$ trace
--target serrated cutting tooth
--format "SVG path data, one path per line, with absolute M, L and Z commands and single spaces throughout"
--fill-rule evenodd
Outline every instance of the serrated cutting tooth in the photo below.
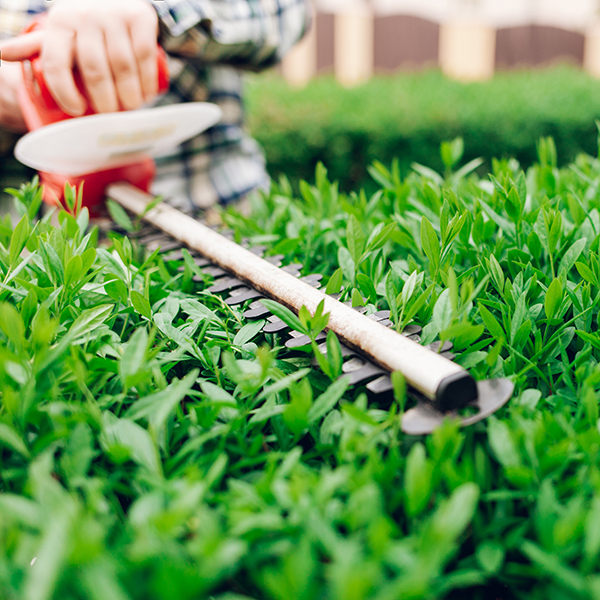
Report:
M 384 375 L 368 383 L 366 387 L 371 392 L 375 394 L 381 394 L 389 392 L 393 390 L 393 385 L 391 379 L 389 375 Z
M 164 253 L 181 248 L 181 244 L 179 241 L 168 238 L 165 242 L 157 241 L 147 244 L 146 247 L 151 253 L 159 249 L 161 253 Z
M 262 256 L 267 249 L 267 246 L 263 245 L 260 245 L 249 248 L 249 251 L 258 256 L 262 257 Z
M 341 356 L 344 358 L 357 355 L 357 352 L 351 348 L 343 344 L 340 344 Z M 327 344 L 322 342 L 319 346 L 319 350 L 327 357 Z
M 275 317 L 274 320 L 269 322 L 264 326 L 263 331 L 266 333 L 277 333 L 284 330 L 288 328 L 287 324 L 280 319 Z
M 265 296 L 258 291 L 251 288 L 242 287 L 237 289 L 233 291 L 231 297 L 226 300 L 226 305 L 232 306 L 242 304 L 247 301 L 257 298 L 262 298 Z
M 437 341 L 425 346 L 429 349 L 437 353 L 442 353 L 450 351 L 453 347 L 452 342 L 448 341 L 444 342 L 442 346 L 441 341 Z
M 276 266 L 280 266 L 282 261 L 285 256 L 281 254 L 277 255 L 267 257 L 264 257 L 264 260 Z
M 286 342 L 285 346 L 289 349 L 299 348 L 310 344 L 311 342 L 309 335 L 301 335 L 298 337 L 294 337 Z M 320 332 L 315 339 L 316 342 L 320 342 L 326 339 L 326 332 Z
M 258 301 L 258 302 L 251 304 L 249 309 L 243 313 L 243 317 L 250 319 L 255 319 L 260 318 L 271 313 L 267 308 Z M 257 306 L 252 306 L 257 303 Z
M 221 268 L 216 266 L 208 266 L 204 268 L 203 267 L 202 272 L 205 274 L 213 277 L 214 278 L 222 277 L 229 274 L 228 272 Z
M 198 257 L 199 258 L 194 257 L 193 260 L 194 264 L 200 268 L 205 267 L 210 265 L 211 263 L 209 262 L 205 259 Z M 182 273 L 185 269 L 185 264 L 182 264 L 178 266 L 177 271 Z
M 359 356 L 356 356 L 345 362 L 342 366 L 342 371 L 347 374 L 360 369 L 364 367 L 367 362 L 366 360 Z
M 415 324 L 408 324 L 401 333 L 406 336 L 409 337 L 413 335 L 420 335 L 422 331 L 421 327 Z
M 289 274 L 296 276 L 299 274 L 303 266 L 302 264 L 298 264 L 294 263 L 296 264 L 292 264 L 282 267 L 281 266 L 281 270 Z
M 357 385 L 361 383 L 383 374 L 387 374 L 386 370 L 371 362 L 367 362 L 364 366 L 358 369 L 353 371 L 348 374 L 349 380 L 351 385 Z
M 246 284 L 237 278 L 233 277 L 225 277 L 217 282 L 205 290 L 211 293 L 218 293 L 233 289 L 233 288 L 238 287 L 245 285 Z

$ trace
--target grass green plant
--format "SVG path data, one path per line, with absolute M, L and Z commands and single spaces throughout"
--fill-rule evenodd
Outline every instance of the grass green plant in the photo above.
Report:
M 312 339 L 305 353 L 288 354 L 277 336 L 261 334 L 262 322 L 245 322 L 240 309 L 205 291 L 210 279 L 196 283 L 197 268 L 187 255 L 184 271 L 137 246 L 134 237 L 113 235 L 109 245 L 100 245 L 73 193 L 57 227 L 35 217 L 42 196 L 35 182 L 13 193 L 23 218 L 14 226 L 7 217 L 0 225 L 0 597 L 7 600 L 173 600 L 247 600 L 507 598 L 597 599 L 600 595 L 600 433 L 599 428 L 600 160 L 584 154 L 568 167 L 559 170 L 553 141 L 545 138 L 538 144 L 539 162 L 524 173 L 515 160 L 494 161 L 489 178 L 475 175 L 476 162 L 462 167 L 462 144 L 457 141 L 442 146 L 443 174 L 418 165 L 404 178 L 398 166 L 376 163 L 369 169 L 379 191 L 342 194 L 320 165 L 313 186 L 303 182 L 298 199 L 285 178 L 267 195 L 254 197 L 250 218 L 229 210 L 223 217 L 236 233 L 325 276 L 327 291 L 373 311 L 389 307 L 397 331 L 414 322 L 423 326 L 423 341 L 452 340 L 458 361 L 478 378 L 511 377 L 517 386 L 514 400 L 492 419 L 462 431 L 452 420 L 424 439 L 404 436 L 399 429 L 402 412 L 409 404 L 401 377 L 394 376 L 395 395 L 376 399 L 338 379 L 342 364 L 337 338 L 328 334 L 326 356 L 314 341 L 327 322 L 327 314 L 279 314 Z M 137 225 L 113 207 L 113 215 L 128 229 Z

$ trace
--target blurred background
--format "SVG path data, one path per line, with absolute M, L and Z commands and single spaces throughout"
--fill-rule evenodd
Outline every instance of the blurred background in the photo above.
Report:
M 559 163 L 574 160 L 579 152 L 598 153 L 596 121 L 600 116 L 600 0 L 336 0 L 315 0 L 316 18 L 313 30 L 285 60 L 277 75 L 251 79 L 248 104 L 252 132 L 265 147 L 273 176 L 285 172 L 293 178 L 310 178 L 317 161 L 322 160 L 346 190 L 368 184 L 367 165 L 376 159 L 388 164 L 396 157 L 405 173 L 413 160 L 441 170 L 440 141 L 460 136 L 465 140 L 465 159 L 482 156 L 490 167 L 492 157 L 516 157 L 525 167 L 536 159 L 536 144 L 541 137 L 552 136 L 557 143 Z
M 556 144 L 559 165 L 575 160 L 579 153 L 598 154 L 598 130 L 595 122 L 600 118 L 600 0 L 314 0 L 316 16 L 312 31 L 271 73 L 249 74 L 247 89 L 248 127 L 265 149 L 270 172 L 276 178 L 284 174 L 292 180 L 313 180 L 315 166 L 321 160 L 344 191 L 374 186 L 367 169 L 376 159 L 388 166 L 395 160 L 404 176 L 415 161 L 441 172 L 445 169 L 440 153 L 441 142 L 463 137 L 465 150 L 462 163 L 481 156 L 485 161 L 481 171 L 493 167 L 493 159 L 516 158 L 524 168 L 536 161 L 538 140 L 550 136 Z M 0 158 L 0 180 L 14 186 L 34 174 L 12 161 Z M 10 141 L 0 137 L 0 157 L 11 155 Z

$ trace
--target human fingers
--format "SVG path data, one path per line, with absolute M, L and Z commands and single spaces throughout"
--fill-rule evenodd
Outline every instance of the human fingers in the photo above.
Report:
M 85 112 L 86 102 L 77 89 L 73 76 L 72 69 L 74 61 L 75 33 L 65 28 L 47 26 L 41 54 L 42 68 L 48 88 L 61 109 L 72 116 L 79 116 Z
M 144 101 L 139 69 L 128 29 L 123 22 L 115 22 L 105 29 L 106 45 L 106 50 L 119 101 L 122 107 L 126 110 L 138 108 Z
M 13 61 L 19 61 L 27 59 L 35 55 L 40 53 L 44 36 L 44 32 L 32 32 L 4 41 L 0 43 L 0 59 L 8 62 Z
M 131 24 L 129 29 L 133 51 L 137 62 L 144 100 L 145 102 L 149 102 L 157 95 L 158 91 L 157 52 L 158 20 L 155 12 L 153 10 L 148 17 L 137 19 Z
M 76 62 L 90 101 L 95 111 L 99 113 L 116 112 L 119 108 L 117 93 L 113 79 L 110 62 L 107 53 L 107 41 L 101 28 L 94 26 L 84 26 L 79 29 L 76 36 Z

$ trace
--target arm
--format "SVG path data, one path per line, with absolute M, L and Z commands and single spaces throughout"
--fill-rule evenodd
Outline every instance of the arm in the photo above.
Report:
M 303 37 L 310 25 L 312 13 L 310 0 L 165 0 L 157 3 L 150 0 L 158 13 L 160 25 L 159 43 L 171 54 L 189 59 L 196 59 L 204 64 L 225 64 L 258 71 L 276 64 L 295 43 Z

